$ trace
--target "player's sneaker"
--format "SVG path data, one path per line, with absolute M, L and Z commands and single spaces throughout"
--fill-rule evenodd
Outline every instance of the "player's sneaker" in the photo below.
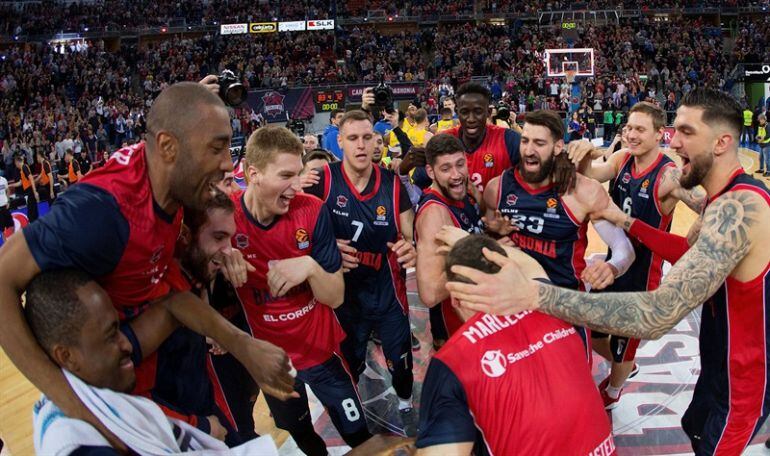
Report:
M 607 394 L 606 389 L 609 384 L 609 375 L 600 383 L 598 387 L 604 406 L 605 410 L 610 410 L 614 409 L 617 405 L 619 400 L 622 395 L 622 387 L 619 393 L 617 398 L 612 398 Z
M 417 418 L 417 412 L 411 405 L 411 400 L 408 407 L 405 407 L 402 403 L 403 401 L 399 399 L 399 414 L 401 418 L 403 426 L 403 431 L 406 437 L 416 437 L 418 429 L 417 428 L 418 419 Z
M 421 345 L 419 339 L 415 336 L 413 332 L 410 333 L 411 337 L 411 347 L 412 351 L 419 351 L 421 347 Z

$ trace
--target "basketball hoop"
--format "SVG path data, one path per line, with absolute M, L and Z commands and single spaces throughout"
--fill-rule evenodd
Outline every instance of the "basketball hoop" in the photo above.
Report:
M 572 84 L 574 83 L 577 72 L 578 71 L 572 70 L 565 70 L 565 75 L 567 83 Z

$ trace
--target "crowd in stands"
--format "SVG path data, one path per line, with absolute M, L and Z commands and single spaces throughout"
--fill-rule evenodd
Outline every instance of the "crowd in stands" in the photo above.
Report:
M 419 81 L 426 84 L 419 98 L 429 113 L 436 114 L 443 98 L 452 93 L 454 87 L 473 78 L 486 78 L 496 100 L 506 102 L 516 112 L 545 108 L 567 111 L 572 107 L 571 88 L 562 78 L 548 78 L 543 63 L 544 49 L 567 47 L 558 30 L 532 26 L 456 23 L 385 35 L 371 28 L 350 26 L 333 31 L 232 36 L 209 34 L 192 40 L 175 36 L 166 41 L 137 47 L 125 44 L 118 52 L 107 52 L 100 41 L 58 49 L 44 44 L 9 48 L 0 61 L 0 166 L 8 168 L 15 154 L 23 153 L 31 158 L 39 148 L 53 152 L 59 160 L 66 149 L 85 150 L 95 163 L 103 152 L 137 140 L 144 131 L 144 113 L 156 94 L 168 85 L 181 80 L 195 80 L 227 68 L 241 75 L 247 88 L 283 88 L 290 86 L 361 82 Z M 594 110 L 626 110 L 637 101 L 651 98 L 672 112 L 682 95 L 700 85 L 724 88 L 735 62 L 770 60 L 768 18 L 740 20 L 732 54 L 724 52 L 722 31 L 688 18 L 662 23 L 643 18 L 618 24 L 582 27 L 574 46 L 596 48 L 595 78 L 578 78 L 584 102 Z M 83 14 L 50 14 L 51 23 L 31 24 L 45 28 L 60 26 L 57 17 L 67 17 L 82 24 L 146 24 L 187 2 L 153 2 L 150 12 L 134 19 L 134 2 L 107 1 L 104 5 L 69 5 Z M 249 110 L 234 111 L 233 129 L 246 135 L 261 123 L 260 115 Z M 238 11 L 238 1 L 211 1 L 206 8 L 199 5 L 200 17 L 213 17 L 212 11 Z M 323 7 L 325 0 L 297 2 L 297 11 Z M 431 1 L 409 3 L 410 7 L 430 8 Z M 92 8 L 99 8 L 106 16 L 91 16 Z M 267 2 L 258 7 L 277 6 L 279 2 Z M 23 21 L 30 19 L 22 14 L 12 20 Z M 182 7 L 189 18 L 196 13 Z M 30 5 L 36 9 L 48 3 Z M 10 20 L 3 16 L 6 29 Z

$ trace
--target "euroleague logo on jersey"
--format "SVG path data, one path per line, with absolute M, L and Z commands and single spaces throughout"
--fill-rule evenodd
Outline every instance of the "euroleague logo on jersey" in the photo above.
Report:
M 506 202 L 508 206 L 512 206 L 516 204 L 518 199 L 518 196 L 514 194 L 508 194 L 506 198 Z
M 623 176 L 622 178 L 622 182 L 626 184 L 630 183 L 631 177 L 630 173 L 626 172 Z
M 376 210 L 377 220 L 384 221 L 387 215 L 387 211 L 385 207 L 381 205 L 376 208 Z
M 494 165 L 494 158 L 492 154 L 488 153 L 483 156 L 484 166 L 487 168 L 492 168 Z
M 346 207 L 348 200 L 348 198 L 347 197 L 343 195 L 339 195 L 336 199 L 336 205 L 341 208 L 342 208 Z
M 298 228 L 295 233 L 295 238 L 299 249 L 305 249 L 309 247 L 309 239 L 308 232 L 303 228 Z
M 481 366 L 483 371 L 488 377 L 495 378 L 502 376 L 506 372 L 507 363 L 506 359 L 501 350 L 489 350 L 481 357 Z

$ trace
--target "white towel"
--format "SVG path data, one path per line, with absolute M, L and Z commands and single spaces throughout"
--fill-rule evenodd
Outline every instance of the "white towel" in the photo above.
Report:
M 230 449 L 222 442 L 182 421 L 166 417 L 158 406 L 148 399 L 90 386 L 69 372 L 63 371 L 69 383 L 82 402 L 105 426 L 132 450 L 141 455 L 163 455 L 184 453 L 197 454 L 278 455 L 275 444 L 270 436 L 264 436 Z M 91 426 L 85 422 L 65 417 L 55 406 L 44 398 L 35 408 L 35 446 L 38 454 L 54 455 L 67 454 L 81 445 L 107 446 L 106 440 Z

